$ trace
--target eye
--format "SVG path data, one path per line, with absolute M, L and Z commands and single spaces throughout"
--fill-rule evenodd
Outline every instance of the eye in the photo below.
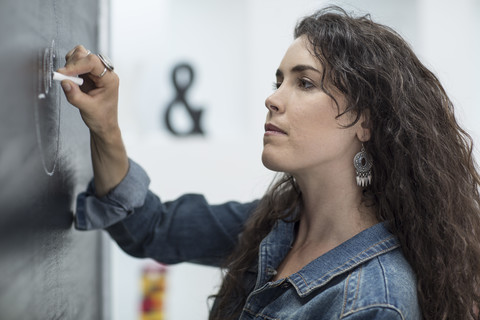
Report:
M 272 85 L 273 90 L 276 90 L 280 87 L 281 83 L 282 82 L 273 82 Z
M 311 89 L 315 87 L 313 83 L 307 79 L 301 78 L 298 80 L 299 84 L 298 82 L 299 87 L 305 90 L 307 90 Z

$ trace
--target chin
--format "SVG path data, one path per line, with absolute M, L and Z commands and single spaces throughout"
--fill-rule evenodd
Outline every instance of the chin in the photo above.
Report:
M 262 155 L 262 162 L 265 167 L 270 170 L 277 172 L 284 172 L 284 168 L 285 169 L 279 162 L 280 161 L 275 161 L 274 157 L 269 156 L 263 152 Z

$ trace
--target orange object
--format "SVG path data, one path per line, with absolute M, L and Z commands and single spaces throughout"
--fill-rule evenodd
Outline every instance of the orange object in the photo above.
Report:
M 167 266 L 157 263 L 144 266 L 142 273 L 142 278 L 141 282 L 142 290 L 141 315 L 141 320 L 165 320 L 164 302 L 166 291 L 166 276 Z

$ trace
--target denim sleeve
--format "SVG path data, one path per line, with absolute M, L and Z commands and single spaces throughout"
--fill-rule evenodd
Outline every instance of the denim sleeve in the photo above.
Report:
M 99 197 L 95 197 L 95 189 L 93 179 L 89 184 L 86 191 L 78 195 L 77 200 L 77 207 L 75 217 L 75 227 L 79 230 L 85 230 L 102 229 L 116 223 L 131 214 L 135 208 L 143 205 L 147 194 L 150 181 L 148 176 L 144 170 L 137 164 L 133 161 L 129 159 L 129 168 L 127 174 L 121 182 L 105 196 Z
M 258 200 L 248 203 L 228 202 L 218 205 L 210 205 L 202 195 L 190 194 L 185 195 L 173 201 L 162 202 L 159 197 L 148 190 L 149 179 L 143 169 L 130 159 L 130 168 L 124 180 L 106 196 L 99 198 L 95 196 L 93 183 L 91 182 L 86 192 L 79 195 L 77 202 L 76 227 L 81 230 L 96 229 L 102 228 L 107 230 L 111 236 L 124 251 L 132 256 L 144 258 L 151 258 L 166 264 L 173 264 L 181 262 L 189 262 L 215 266 L 220 266 L 233 249 L 242 230 L 245 222 L 257 206 Z
M 214 266 L 221 266 L 226 258 L 232 251 L 243 228 L 245 222 L 257 205 L 257 201 L 246 203 L 229 202 L 219 205 L 209 205 L 202 195 L 188 194 L 181 197 L 176 200 L 163 203 L 157 196 L 148 191 L 144 206 L 135 209 L 133 214 L 107 229 L 111 236 L 125 252 L 136 257 L 149 257 L 166 264 L 173 264 L 181 262 L 189 262 Z

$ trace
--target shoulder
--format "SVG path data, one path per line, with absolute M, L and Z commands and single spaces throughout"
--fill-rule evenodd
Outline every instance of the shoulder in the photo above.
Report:
M 344 305 L 341 319 L 421 319 L 421 315 L 417 297 L 416 280 L 414 272 L 404 257 L 400 249 L 397 249 L 387 252 L 372 259 L 356 268 L 348 275 L 345 285 L 345 296 Z

